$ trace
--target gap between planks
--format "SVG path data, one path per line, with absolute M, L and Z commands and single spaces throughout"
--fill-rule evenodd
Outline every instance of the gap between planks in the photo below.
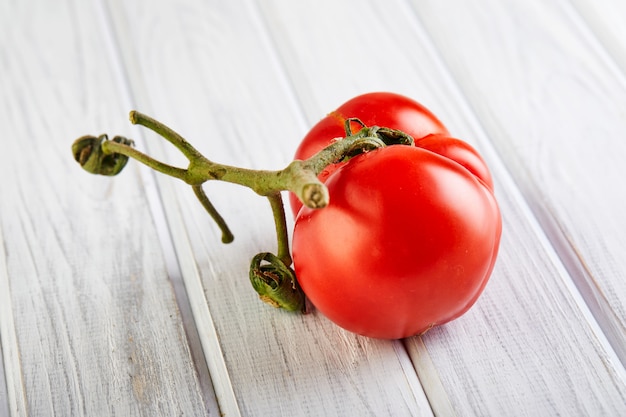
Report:
M 203 400 L 210 415 L 240 416 L 238 405 L 230 382 L 214 325 L 205 299 L 200 277 L 197 271 L 190 246 L 184 232 L 174 234 L 172 230 L 184 230 L 183 224 L 178 207 L 166 207 L 163 201 L 175 201 L 167 179 L 159 178 L 146 166 L 139 164 L 140 177 L 144 186 L 149 209 L 153 218 L 164 257 L 168 275 L 172 284 L 183 325 L 203 396 Z M 107 53 L 113 63 L 116 79 L 119 84 L 123 102 L 129 110 L 136 107 L 129 81 L 128 73 L 130 62 L 119 46 L 119 39 L 124 38 L 117 31 L 113 21 L 116 12 L 106 0 L 94 0 L 100 19 L 100 24 L 107 47 Z M 141 147 L 147 148 L 144 137 L 139 128 L 135 128 L 134 139 Z M 165 154 L 159 145 L 152 145 L 154 157 L 160 158 Z M 211 379 L 217 380 L 215 386 Z M 198 297 L 189 297 L 190 293 Z M 204 332 L 198 332 L 199 327 Z
M 599 327 L 613 348 L 622 365 L 622 376 L 626 379 L 626 345 L 622 343 L 623 329 L 618 328 L 620 321 L 601 287 L 597 283 L 586 263 L 567 232 L 562 227 L 553 213 L 547 213 L 542 225 L 553 232 L 549 236 L 556 236 L 555 245 L 563 250 L 563 257 L 565 266 L 569 272 L 577 278 L 574 282 L 592 313 L 596 317 Z M 622 89 L 626 90 L 626 67 L 623 67 L 619 50 L 609 45 L 609 39 L 602 36 L 600 22 L 593 20 L 589 15 L 584 13 L 584 4 L 590 1 L 568 0 L 565 4 L 569 17 L 578 30 L 589 44 L 593 46 L 593 50 L 609 71 L 617 80 Z M 557 248 L 557 253 L 561 254 Z

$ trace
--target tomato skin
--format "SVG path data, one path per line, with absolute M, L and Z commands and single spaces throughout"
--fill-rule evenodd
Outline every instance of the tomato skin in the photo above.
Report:
M 358 118 L 367 126 L 378 126 L 401 130 L 416 139 L 432 134 L 448 135 L 447 128 L 426 107 L 411 99 L 398 94 L 386 92 L 376 92 L 360 95 L 350 100 L 340 106 L 317 123 L 303 139 L 295 154 L 294 159 L 304 160 L 312 156 L 332 143 L 335 138 L 345 137 L 344 123 L 349 118 Z M 295 218 L 302 205 L 295 195 L 290 194 L 290 204 Z M 332 165 L 318 176 L 323 183 L 328 177 L 340 165 Z M 353 129 L 355 133 L 361 127 L 354 123 Z
M 415 146 L 432 151 L 456 162 L 460 164 L 485 183 L 488 188 L 493 191 L 494 187 L 492 176 L 485 162 L 475 149 L 465 142 L 461 140 L 440 134 L 432 134 L 416 140 Z
M 297 216 L 293 236 L 293 255 L 295 270 L 300 284 L 309 299 L 321 313 L 340 326 L 352 332 L 375 338 L 394 339 L 415 335 L 460 316 L 472 306 L 484 288 L 495 263 L 502 227 L 498 206 L 488 185 L 460 164 L 426 149 L 401 145 L 393 145 L 357 156 L 331 174 L 326 181 L 331 201 L 325 209 L 315 210 L 304 207 Z

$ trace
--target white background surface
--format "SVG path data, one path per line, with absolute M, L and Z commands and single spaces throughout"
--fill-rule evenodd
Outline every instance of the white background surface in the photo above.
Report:
M 0 1 L 0 399 L 0 415 L 80 415 L 339 416 L 520 415 L 609 416 L 626 415 L 626 193 L 623 184 L 626 173 L 626 3 L 617 0 L 527 1 L 518 0 L 260 1 L 13 1 Z M 259 302 L 246 277 L 249 258 L 276 245 L 268 202 L 237 186 L 210 183 L 205 188 L 232 228 L 237 240 L 227 247 L 189 188 L 178 181 L 153 174 L 133 162 L 115 179 L 84 174 L 72 159 L 70 145 L 79 135 L 107 133 L 130 136 L 153 155 L 179 165 L 183 159 L 151 132 L 130 126 L 126 116 L 133 107 L 174 127 L 212 160 L 246 167 L 276 169 L 286 165 L 309 126 L 352 96 L 380 89 L 409 95 L 434 111 L 454 135 L 471 143 L 484 155 L 494 175 L 504 223 L 500 254 L 491 280 L 477 304 L 462 318 L 415 338 L 399 341 L 372 340 L 344 332 L 317 313 L 303 316 L 274 311 Z

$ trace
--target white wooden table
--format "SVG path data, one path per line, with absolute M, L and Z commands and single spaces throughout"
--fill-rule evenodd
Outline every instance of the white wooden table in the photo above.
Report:
M 463 0 L 307 1 L 272 0 L 88 1 L 0 0 L 0 394 L 0 415 L 184 416 L 625 416 L 626 410 L 626 8 L 623 0 Z M 255 253 L 274 247 L 274 234 L 268 202 L 233 185 L 211 184 L 205 187 L 234 230 L 235 243 L 222 246 L 216 227 L 184 183 L 153 173 L 133 162 L 115 179 L 84 174 L 70 155 L 71 141 L 84 134 L 121 134 L 135 139 L 139 147 L 175 164 L 182 158 L 154 134 L 127 123 L 128 110 L 137 109 L 170 124 L 215 161 L 255 168 L 283 168 L 289 161 L 302 135 L 323 115 L 354 95 L 379 89 L 408 95 L 430 107 L 455 135 L 473 144 L 485 157 L 494 174 L 504 222 L 502 245 L 495 271 L 482 297 L 466 315 L 421 337 L 398 341 L 373 340 L 347 333 L 316 313 L 305 316 L 276 311 L 259 302 L 247 279 L 248 262 Z

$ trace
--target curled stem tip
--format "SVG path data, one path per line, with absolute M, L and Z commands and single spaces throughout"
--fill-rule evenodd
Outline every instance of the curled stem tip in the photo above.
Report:
M 259 295 L 260 299 L 270 305 L 277 308 L 282 308 L 289 311 L 305 311 L 305 296 L 296 279 L 295 272 L 276 256 L 267 252 L 257 254 L 251 261 L 249 276 L 253 287 Z
M 106 152 L 104 148 L 104 144 L 109 141 L 108 136 L 104 134 L 97 137 L 93 136 L 84 136 L 74 141 L 72 145 L 72 152 L 76 161 L 80 164 L 82 168 L 91 173 L 96 174 L 110 176 L 118 174 L 125 166 L 129 158 L 128 156 L 114 152 Z M 127 147 L 134 147 L 134 141 L 120 136 L 116 136 L 110 141 Z

